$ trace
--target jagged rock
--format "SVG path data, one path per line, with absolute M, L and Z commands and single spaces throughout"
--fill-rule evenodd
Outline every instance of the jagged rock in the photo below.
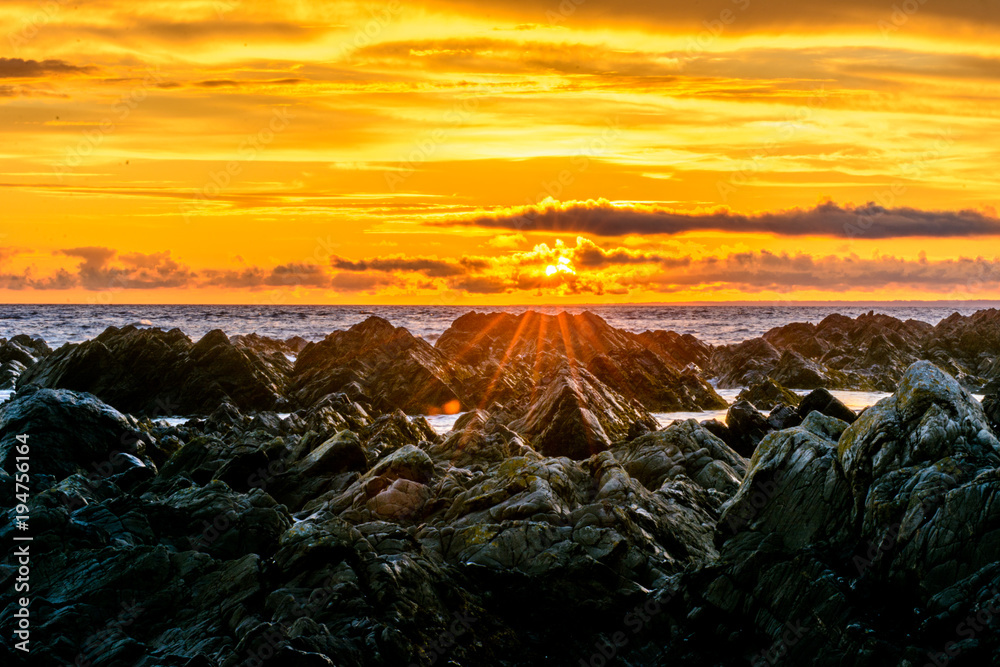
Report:
M 736 452 L 694 420 L 675 423 L 662 430 L 646 434 L 615 450 L 615 456 L 627 473 L 650 490 L 657 490 L 669 479 L 682 475 L 689 477 L 706 489 L 713 489 L 729 497 L 735 492 L 746 472 L 746 462 Z
M 643 337 L 612 327 L 594 313 L 546 315 L 529 311 L 518 315 L 503 313 L 469 313 L 457 319 L 441 336 L 434 346 L 453 362 L 468 368 L 466 389 L 476 406 L 488 406 L 497 400 L 505 405 L 524 407 L 525 397 L 544 391 L 543 379 L 567 370 L 573 374 L 586 372 L 611 391 L 652 411 L 698 410 L 724 407 L 725 403 L 706 382 L 692 372 L 686 372 L 674 357 L 660 352 L 652 334 Z
M 770 535 L 780 540 L 784 548 L 794 550 L 822 540 L 843 539 L 849 534 L 852 500 L 849 486 L 843 476 L 837 454 L 837 441 L 848 425 L 844 422 L 813 411 L 799 426 L 767 435 L 758 445 L 739 491 L 725 507 L 720 523 L 723 538 L 740 533 L 739 549 L 746 549 L 750 538 L 767 539 Z
M 773 429 L 778 431 L 797 426 L 801 424 L 803 419 L 796 409 L 788 405 L 779 405 L 772 410 L 767 418 L 767 422 Z
M 700 422 L 702 427 L 723 441 L 731 448 L 735 450 L 734 446 L 739 444 L 739 439 L 734 432 L 729 429 L 727 425 L 715 419 L 705 420 Z
M 748 402 L 744 400 L 736 403 L 729 408 L 726 417 L 726 424 L 732 436 L 734 443 L 731 447 L 744 458 L 751 458 L 757 446 L 767 433 L 771 431 L 771 427 L 766 419 Z
M 719 535 L 721 557 L 716 565 L 690 576 L 678 615 L 693 605 L 701 610 L 677 644 L 680 659 L 693 653 L 683 646 L 698 646 L 701 656 L 714 655 L 711 640 L 735 632 L 761 638 L 744 644 L 751 661 L 769 653 L 788 664 L 814 663 L 867 665 L 920 664 L 938 653 L 976 604 L 994 594 L 1000 578 L 997 537 L 1000 443 L 987 427 L 982 407 L 952 378 L 928 362 L 916 362 L 906 371 L 895 394 L 867 410 L 851 426 L 812 410 L 801 426 L 768 435 L 758 446 L 738 493 L 724 506 Z M 990 637 L 985 644 L 967 644 L 961 652 L 974 664 L 988 662 L 998 643 Z M 790 642 L 786 628 L 806 629 Z M 767 591 L 766 614 L 757 600 Z M 890 627 L 879 622 L 892 617 Z
M 640 333 L 637 338 L 641 343 L 672 363 L 677 368 L 685 368 L 693 366 L 703 371 L 710 369 L 712 348 L 690 334 L 681 334 L 671 331 L 656 330 Z
M 525 415 L 509 424 L 511 429 L 528 439 L 536 450 L 547 456 L 566 456 L 576 459 L 584 459 L 608 448 L 612 441 L 626 438 L 633 421 L 643 421 L 651 428 L 657 427 L 654 418 L 639 406 L 634 405 L 609 390 L 601 391 L 601 384 L 584 371 L 566 371 L 544 383 L 541 393 L 529 407 Z
M 737 401 L 746 400 L 760 410 L 769 411 L 780 405 L 795 406 L 799 404 L 801 398 L 793 392 L 778 384 L 770 378 L 764 378 L 742 391 L 737 397 Z
M 64 390 L 37 389 L 32 387 L 23 390 L 0 408 L 0 468 L 5 476 L 14 474 L 19 435 L 27 435 L 31 477 L 50 476 L 57 481 L 78 472 L 103 478 L 115 473 L 114 454 L 119 452 L 136 457 L 145 465 L 154 468 L 153 463 L 145 456 L 147 444 L 151 444 L 151 439 L 140 431 L 138 423 L 89 394 Z
M 261 355 L 250 349 L 233 346 L 221 331 L 211 331 L 195 344 L 179 330 L 164 331 L 154 328 L 110 327 L 96 338 L 80 344 L 66 344 L 28 369 L 18 380 L 18 388 L 33 385 L 51 388 L 65 388 L 92 393 L 113 406 L 126 412 L 161 416 L 175 414 L 208 414 L 227 400 L 240 409 L 273 409 L 281 403 L 287 374 L 291 366 L 281 354 Z
M 820 366 L 813 362 L 806 360 L 800 353 L 790 350 L 784 350 L 776 366 L 770 371 L 769 376 L 778 384 L 797 389 L 816 389 L 829 383 Z
M 744 400 L 730 410 L 734 427 L 742 416 L 755 428 L 738 430 L 714 422 L 679 421 L 655 432 L 643 408 L 590 369 L 543 345 L 537 378 L 527 374 L 535 348 L 507 374 L 472 379 L 475 369 L 497 370 L 511 335 L 485 328 L 469 353 L 484 359 L 446 368 L 474 400 L 446 437 L 436 436 L 424 420 L 370 403 L 394 390 L 359 377 L 286 419 L 223 399 L 208 419 L 175 426 L 125 416 L 85 394 L 25 387 L 0 413 L 0 488 L 12 498 L 9 450 L 12 434 L 32 428 L 32 583 L 33 662 L 44 664 L 170 665 L 310 664 L 361 667 L 408 664 L 598 664 L 668 665 L 801 664 L 882 666 L 925 664 L 956 639 L 965 663 L 990 665 L 1000 647 L 999 614 L 993 614 L 971 641 L 956 634 L 967 618 L 994 608 L 1000 577 L 1000 448 L 985 409 L 943 371 L 923 361 L 900 373 L 897 393 L 862 413 L 851 426 L 825 414 L 838 409 L 825 391 L 806 398 L 800 414 L 782 406 L 765 419 Z M 854 345 L 893 373 L 902 353 L 929 328 L 867 316 L 768 332 L 767 344 L 832 369 Z M 555 443 L 561 430 L 602 429 L 608 449 L 577 460 L 534 451 L 511 423 Z M 989 344 L 960 358 L 941 345 L 934 347 L 972 380 L 986 367 Z M 746 460 L 723 441 L 769 430 Z M 125 427 L 136 450 L 115 454 L 107 443 Z M 568 332 L 583 359 L 589 353 L 582 319 Z M 481 403 L 483 386 L 503 384 L 504 401 Z M 12 638 L 17 624 L 9 605 L 0 619 L 0 633 Z M 9 512 L 0 514 L 0 536 L 9 544 L 16 527 Z M 385 350 L 386 357 L 413 361 L 413 345 L 391 335 L 407 352 Z M 17 576 L 11 547 L 0 573 L 9 586 Z M 987 319 L 952 321 L 950 330 L 988 328 Z M 90 475 L 89 458 L 108 454 L 103 474 Z M 0 659 L 18 665 L 11 642 L 2 642 Z M 844 378 L 870 383 L 864 371 L 845 366 Z
M 992 393 L 985 396 L 982 401 L 982 405 L 985 414 L 991 426 L 996 434 L 1000 435 L 1000 396 L 996 393 Z
M 230 340 L 233 345 L 253 350 L 261 355 L 281 354 L 294 363 L 296 357 L 310 342 L 299 336 L 291 337 L 285 340 L 274 339 L 254 333 L 231 336 Z
M 25 365 L 19 361 L 12 359 L 0 365 L 0 389 L 13 389 L 17 380 L 23 373 L 26 369 Z
M 849 424 L 853 423 L 857 419 L 857 415 L 826 389 L 816 389 L 803 398 L 798 407 L 798 415 L 804 419 L 813 411 L 817 411 L 821 413 L 841 420 Z
M 855 519 L 865 537 L 878 544 L 892 531 L 894 547 L 879 560 L 898 584 L 917 580 L 922 591 L 933 595 L 978 569 L 995 562 L 999 546 L 995 523 L 1000 519 L 1000 507 L 990 499 L 1000 496 L 1000 443 L 990 429 L 981 405 L 956 381 L 929 362 L 917 362 L 906 372 L 895 395 L 883 400 L 868 410 L 845 432 L 838 445 L 843 468 L 854 495 Z M 967 537 L 960 540 L 953 539 L 957 531 Z
M 4 364 L 10 361 L 16 361 L 28 368 L 52 352 L 48 345 L 40 338 L 33 338 L 25 334 L 19 334 L 8 340 L 0 339 L 0 364 Z
M 335 331 L 318 343 L 310 343 L 300 352 L 295 364 L 290 394 L 299 405 L 310 408 L 328 394 L 340 392 L 355 384 L 362 389 L 377 412 L 390 412 L 398 409 L 409 414 L 439 414 L 443 412 L 457 412 L 470 403 L 462 388 L 463 372 L 455 370 L 447 357 L 426 342 L 410 334 L 406 329 L 393 327 L 388 321 L 373 316 L 345 331 Z
M 718 387 L 723 388 L 732 388 L 745 387 L 762 381 L 777 364 L 781 356 L 778 350 L 763 338 L 755 338 L 739 344 L 713 348 L 711 360 L 711 368 L 718 378 Z
M 0 389 L 13 389 L 18 379 L 26 369 L 32 366 L 40 359 L 52 353 L 46 342 L 39 338 L 32 338 L 24 334 L 15 336 L 9 340 L 0 338 Z

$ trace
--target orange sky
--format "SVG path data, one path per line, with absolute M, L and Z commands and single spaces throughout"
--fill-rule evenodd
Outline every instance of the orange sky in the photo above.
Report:
M 0 7 L 0 240 L 0 300 L 7 302 L 156 303 L 592 303 L 625 301 L 963 299 L 1000 299 L 1000 222 L 997 218 L 1000 54 L 1000 0 L 903 2 L 723 0 L 685 4 L 596 0 L 454 0 L 308 3 L 283 0 L 182 0 L 155 2 L 7 0 Z

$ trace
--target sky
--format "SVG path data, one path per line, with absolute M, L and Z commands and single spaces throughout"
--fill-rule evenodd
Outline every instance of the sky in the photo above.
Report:
M 287 0 L 177 0 L 154 2 L 103 0 L 4 0 L 0 12 L 0 299 L 6 303 L 491 304 L 1000 298 L 1000 133 L 1000 0 L 829 0 L 819 3 L 783 0 L 717 0 L 683 3 L 594 0 L 429 0 L 425 2 L 302 2 Z

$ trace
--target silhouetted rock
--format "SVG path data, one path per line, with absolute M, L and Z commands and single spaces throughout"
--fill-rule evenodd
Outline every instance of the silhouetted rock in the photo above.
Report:
M 1000 443 L 988 425 L 995 398 L 980 403 L 940 368 L 921 360 L 902 372 L 896 393 L 863 412 L 851 425 L 826 413 L 855 417 L 822 389 L 804 398 L 797 411 L 780 405 L 766 419 L 747 401 L 736 402 L 726 419 L 731 423 L 678 421 L 659 431 L 639 401 L 618 391 L 579 359 L 598 359 L 576 321 L 571 346 L 523 348 L 524 362 L 499 363 L 512 338 L 505 334 L 489 344 L 463 339 L 475 361 L 440 365 L 472 407 L 444 437 L 399 409 L 371 405 L 403 387 L 386 386 L 394 362 L 409 368 L 411 378 L 439 369 L 440 356 L 373 321 L 369 349 L 356 331 L 338 344 L 358 344 L 363 361 L 342 391 L 325 391 L 323 376 L 342 372 L 333 344 L 316 357 L 313 404 L 285 418 L 223 398 L 207 417 L 176 426 L 128 417 L 87 394 L 25 386 L 0 412 L 0 489 L 13 498 L 11 449 L 19 432 L 30 434 L 31 494 L 33 663 L 155 666 L 316 665 L 363 667 L 417 664 L 507 665 L 605 663 L 640 665 L 923 665 L 950 645 L 968 665 L 992 664 L 1000 648 L 996 614 L 981 622 L 972 641 L 955 633 L 994 604 L 1000 580 Z M 767 345 L 811 359 L 818 350 L 844 350 L 855 334 L 884 352 L 893 324 L 871 317 L 790 328 Z M 0 513 L 0 536 L 9 545 L 0 578 L 15 580 L 14 513 Z M 17 619 L 8 610 L 0 618 L 0 632 L 12 638 Z M 19 665 L 11 642 L 2 642 L 0 659 Z M 513 370 L 477 378 L 474 370 Z M 497 390 L 506 400 L 479 403 Z M 237 345 L 237 353 L 262 354 Z
M 574 459 L 584 459 L 608 448 L 612 441 L 627 439 L 632 422 L 641 421 L 651 429 L 656 429 L 655 418 L 640 407 L 606 389 L 585 371 L 571 372 L 567 370 L 543 383 L 538 397 L 531 403 L 523 416 L 508 425 L 511 429 L 525 437 L 537 451 L 547 456 L 567 456 Z
M 798 413 L 804 420 L 810 412 L 816 411 L 851 424 L 857 419 L 857 415 L 826 389 L 816 389 L 803 398 L 798 407 Z
M 394 327 L 384 319 L 373 316 L 345 331 L 335 331 L 318 343 L 310 343 L 300 352 L 295 364 L 289 395 L 302 407 L 312 406 L 328 394 L 339 392 L 356 383 L 376 412 L 390 412 L 399 409 L 409 414 L 436 414 L 470 408 L 462 390 L 463 370 L 455 371 L 447 357 L 422 339 L 412 336 L 406 329 Z
M 673 356 L 658 353 L 657 334 L 636 335 L 610 326 L 601 318 L 589 312 L 576 315 L 562 313 L 552 316 L 530 311 L 519 315 L 504 313 L 469 313 L 455 320 L 437 341 L 435 347 L 453 363 L 467 368 L 465 388 L 477 406 L 486 407 L 497 400 L 515 411 L 528 407 L 525 399 L 543 390 L 539 380 L 567 370 L 571 373 L 586 371 L 610 391 L 655 412 L 724 408 L 726 402 L 694 372 L 685 370 Z M 697 340 L 690 343 L 698 349 Z
M 64 390 L 39 389 L 32 387 L 22 391 L 0 409 L 0 468 L 5 476 L 15 474 L 16 449 L 19 445 L 18 435 L 27 435 L 28 458 L 32 480 L 45 475 L 59 480 L 78 472 L 99 477 L 108 477 L 116 472 L 115 453 L 123 453 L 139 459 L 141 465 L 154 466 L 146 457 L 146 446 L 150 438 L 141 433 L 137 422 L 88 394 Z
M 177 329 L 166 332 L 154 328 L 110 327 L 95 339 L 79 344 L 67 344 L 28 369 L 18 381 L 18 388 L 33 385 L 89 392 L 121 410 L 136 414 L 209 414 L 226 400 L 240 409 L 265 410 L 282 405 L 286 376 L 291 367 L 286 358 L 278 353 L 263 355 L 246 348 L 233 346 L 221 331 L 211 331 L 195 344 Z
M 719 637 L 741 636 L 749 656 L 778 656 L 780 664 L 923 664 L 954 636 L 955 628 L 995 595 L 1000 569 L 993 546 L 996 516 L 991 500 L 1000 492 L 1000 479 L 995 472 L 1000 456 L 1000 444 L 984 425 L 986 416 L 956 381 L 925 361 L 908 368 L 895 395 L 867 410 L 852 426 L 812 410 L 801 426 L 770 434 L 760 443 L 736 495 L 725 505 L 719 527 L 720 559 L 711 567 L 685 577 L 684 594 L 667 613 L 679 619 L 687 613 L 671 656 L 679 661 L 720 660 L 727 652 L 712 647 Z M 988 664 L 999 642 L 984 634 L 985 644 L 967 643 L 961 654 L 973 664 Z M 767 597 L 767 613 L 760 613 L 760 596 Z M 880 622 L 893 617 L 891 630 Z

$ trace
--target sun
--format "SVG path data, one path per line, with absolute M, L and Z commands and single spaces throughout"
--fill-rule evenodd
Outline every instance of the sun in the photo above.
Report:
M 546 276 L 552 276 L 558 273 L 566 273 L 572 275 L 576 275 L 576 271 L 572 266 L 569 259 L 565 257 L 560 257 L 556 264 L 548 265 L 545 270 Z

